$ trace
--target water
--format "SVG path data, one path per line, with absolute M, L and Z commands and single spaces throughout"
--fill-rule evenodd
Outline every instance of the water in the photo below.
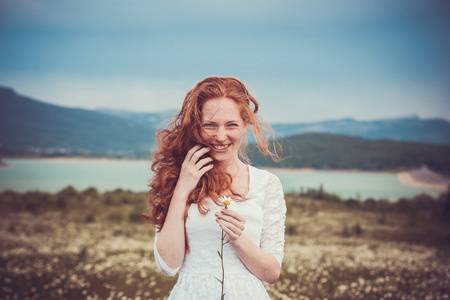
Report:
M 5 162 L 12 167 L 0 168 L 0 191 L 11 190 L 21 192 L 33 190 L 56 192 L 70 185 L 81 191 L 89 187 L 95 187 L 101 192 L 120 188 L 139 192 L 148 190 L 147 184 L 152 175 L 150 168 L 150 162 L 146 161 L 110 160 L 66 160 L 12 159 Z M 310 188 L 318 189 L 322 183 L 326 192 L 334 193 L 345 198 L 381 198 L 396 199 L 402 197 L 410 197 L 423 192 L 434 195 L 438 195 L 440 191 L 429 189 L 407 187 L 400 184 L 395 174 L 385 173 L 352 172 L 332 171 L 316 171 L 315 172 L 270 170 L 279 177 L 286 192 Z
M 378 199 L 382 198 L 391 199 L 397 199 L 403 197 L 411 197 L 424 192 L 436 196 L 441 192 L 436 190 L 420 188 L 408 187 L 400 184 L 395 174 L 391 173 L 350 172 L 340 171 L 316 171 L 312 172 L 288 171 L 284 171 L 280 172 L 272 170 L 271 171 L 278 176 L 283 185 L 284 192 L 294 191 L 299 192 L 303 186 L 304 191 L 308 188 L 312 188 L 319 189 L 320 185 L 323 185 L 324 190 L 329 193 L 333 193 L 344 198 L 351 198 L 362 199 L 373 198 Z
M 6 160 L 6 163 L 12 167 L 6 168 L 0 168 L 0 191 L 8 189 L 22 192 L 30 190 L 36 190 L 52 192 L 56 192 L 69 185 L 71 185 L 79 190 L 83 190 L 89 187 L 95 187 L 101 192 L 108 190 L 113 190 L 117 188 L 128 189 L 135 191 L 146 191 L 148 181 L 152 175 L 150 168 L 150 162 L 141 161 L 101 160 L 53 160 L 21 159 L 19 160 Z

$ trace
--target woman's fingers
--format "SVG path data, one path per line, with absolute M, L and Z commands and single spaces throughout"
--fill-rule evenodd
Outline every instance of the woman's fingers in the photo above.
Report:
M 196 145 L 188 151 L 187 155 L 186 156 L 185 160 L 189 161 L 191 160 L 193 155 L 200 149 L 201 149 L 201 145 L 198 144 Z
M 245 220 L 239 213 L 235 212 L 230 213 L 231 210 L 224 209 L 228 213 L 226 214 L 221 212 L 225 211 L 223 210 L 219 213 L 215 214 L 217 219 L 216 220 L 224 231 L 228 236 L 228 240 L 235 240 L 241 236 L 245 228 Z
M 238 232 L 233 231 L 231 228 L 224 226 L 226 225 L 220 224 L 219 224 L 222 230 L 226 233 L 226 237 L 225 237 L 227 241 L 233 240 L 237 240 L 242 234 L 242 231 Z
M 194 174 L 208 163 L 214 160 L 211 157 L 202 159 L 200 159 L 203 155 L 209 151 L 210 151 L 210 148 L 206 147 L 201 148 L 201 145 L 197 145 L 195 146 L 189 150 L 183 163 L 182 168 L 183 169 L 189 173 Z
M 232 225 L 237 228 L 243 231 L 245 228 L 245 220 L 239 220 L 233 217 L 226 215 L 221 214 L 223 215 L 219 215 L 216 217 L 220 220 L 222 220 L 227 223 Z
M 207 164 L 214 160 L 210 157 L 200 159 L 204 154 L 211 150 L 207 147 L 202 147 L 201 145 L 197 145 L 189 150 L 182 164 L 177 184 L 177 187 L 186 192 L 190 192 L 195 188 L 199 181 L 202 176 L 207 172 L 213 168 L 213 164 Z
M 208 165 L 207 165 L 203 167 L 199 170 L 199 173 L 200 177 L 208 171 L 212 169 L 215 166 L 212 164 Z
M 223 208 L 222 210 L 221 208 L 220 214 L 224 216 L 228 216 L 235 219 L 244 224 L 245 224 L 246 220 L 245 219 L 242 215 L 235 211 L 230 209 L 227 209 Z
M 192 164 L 197 164 L 197 163 L 201 157 L 202 156 L 206 153 L 210 151 L 210 148 L 208 147 L 203 147 L 203 148 L 196 150 L 191 156 L 189 160 L 189 162 L 194 163 Z M 202 147 L 198 145 L 191 149 L 197 149 L 197 146 Z
M 213 161 L 213 158 L 211 157 L 207 157 L 205 158 L 200 160 L 196 163 L 196 167 L 197 166 L 201 169 L 203 167 L 207 164 Z

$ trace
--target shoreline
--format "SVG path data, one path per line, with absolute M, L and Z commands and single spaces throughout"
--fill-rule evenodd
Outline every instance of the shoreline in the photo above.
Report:
M 381 171 L 375 171 L 351 169 L 335 169 L 325 170 L 310 168 L 295 168 L 291 169 L 287 168 L 263 168 L 266 170 L 272 172 L 301 172 L 305 173 L 320 172 L 329 172 L 352 173 L 381 174 L 388 174 L 395 175 L 401 185 L 416 188 L 422 188 L 443 191 L 447 191 L 450 186 L 450 178 L 444 176 L 425 168 L 419 169 L 415 169 L 404 171 L 391 171 L 387 170 Z
M 379 171 L 350 169 L 326 169 L 326 170 L 310 168 L 262 168 L 270 172 L 300 172 L 304 173 L 321 172 L 352 173 L 381 174 L 390 174 L 396 176 L 400 184 L 409 187 L 430 189 L 442 191 L 446 191 L 450 185 L 450 178 L 444 176 L 434 172 L 426 168 L 417 169 L 402 171 L 395 171 L 385 170 Z M 96 157 L 32 157 L 26 158 L 22 157 L 20 158 L 3 158 L 0 168 L 9 168 L 12 166 L 6 162 L 9 160 L 40 160 L 56 162 L 73 161 L 92 161 L 99 162 L 122 161 L 135 161 L 150 162 L 150 159 L 134 158 L 118 158 Z
M 4 161 L 11 160 L 33 160 L 54 161 L 98 161 L 100 162 L 105 161 L 103 162 L 112 161 L 150 161 L 150 157 L 149 159 L 135 158 L 119 158 L 97 157 L 19 157 L 17 158 L 4 158 Z M 8 165 L 7 163 L 4 164 Z
M 358 173 L 379 174 L 397 174 L 398 172 L 399 171 L 383 170 L 377 171 L 373 170 L 369 170 L 349 169 L 326 169 L 304 168 L 275 168 L 257 167 L 271 172 L 300 172 L 304 173 L 321 172 L 326 172 L 347 173 Z
M 450 178 L 445 177 L 430 170 L 426 169 L 415 169 L 417 170 L 406 171 L 397 173 L 397 177 L 400 183 L 400 184 L 411 187 L 420 188 L 424 188 L 437 190 L 444 191 L 448 190 L 450 187 Z

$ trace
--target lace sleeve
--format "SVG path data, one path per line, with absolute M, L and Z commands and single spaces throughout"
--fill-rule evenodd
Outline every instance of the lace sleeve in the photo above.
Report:
M 159 270 L 164 274 L 168 276 L 175 276 L 179 269 L 180 269 L 181 265 L 175 269 L 168 266 L 159 254 L 158 250 L 157 249 L 157 239 L 159 235 L 159 232 L 156 230 L 154 246 L 154 252 L 155 260 L 157 264 Z
M 285 230 L 286 208 L 286 204 L 281 184 L 278 178 L 274 175 L 269 173 L 269 177 L 267 182 L 263 204 L 263 222 L 264 220 L 261 239 L 260 248 L 268 252 L 273 254 L 280 264 L 280 267 L 284 254 L 284 248 L 285 240 L 284 236 Z

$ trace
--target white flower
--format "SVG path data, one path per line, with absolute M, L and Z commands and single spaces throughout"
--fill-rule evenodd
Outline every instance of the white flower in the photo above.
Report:
M 218 200 L 225 204 L 225 208 L 226 208 L 230 205 L 231 205 L 232 198 L 226 196 L 222 196 L 218 198 Z

